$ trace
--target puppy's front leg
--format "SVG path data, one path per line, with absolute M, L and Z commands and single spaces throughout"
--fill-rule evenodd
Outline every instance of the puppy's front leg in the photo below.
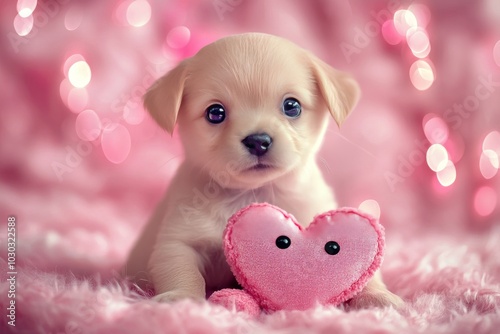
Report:
M 382 279 L 380 271 L 377 271 L 373 277 L 362 291 L 348 302 L 349 306 L 357 309 L 361 308 L 378 307 L 382 307 L 391 306 L 395 308 L 399 308 L 403 306 L 404 302 L 401 298 L 388 290 Z
M 192 247 L 180 241 L 158 241 L 152 254 L 149 263 L 149 269 L 156 293 L 155 300 L 165 302 L 173 301 L 184 298 L 201 299 L 205 299 L 205 280 L 199 269 L 199 255 Z

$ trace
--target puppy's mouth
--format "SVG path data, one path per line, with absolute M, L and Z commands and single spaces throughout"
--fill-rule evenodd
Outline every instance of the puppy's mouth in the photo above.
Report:
M 275 167 L 269 164 L 259 162 L 244 170 L 247 171 L 267 171 L 275 168 Z

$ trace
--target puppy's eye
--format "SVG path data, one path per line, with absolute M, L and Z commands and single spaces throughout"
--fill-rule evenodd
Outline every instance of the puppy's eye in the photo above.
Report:
M 288 98 L 284 100 L 282 107 L 282 112 L 288 117 L 292 118 L 296 118 L 300 116 L 301 112 L 302 109 L 299 101 L 294 98 Z
M 331 255 L 335 255 L 339 253 L 340 251 L 340 247 L 338 243 L 334 241 L 330 241 L 325 244 L 325 250 L 327 254 Z
M 205 116 L 209 123 L 216 124 L 222 123 L 225 119 L 225 111 L 224 107 L 220 104 L 211 104 L 206 110 Z
M 276 240 L 276 246 L 281 249 L 285 249 L 289 247 L 291 244 L 291 240 L 287 236 L 281 235 L 283 236 L 279 236 Z

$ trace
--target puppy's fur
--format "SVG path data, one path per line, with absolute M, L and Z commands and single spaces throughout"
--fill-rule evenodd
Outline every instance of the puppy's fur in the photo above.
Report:
M 130 255 L 125 272 L 143 288 L 151 281 L 157 294 L 156 300 L 169 301 L 185 297 L 205 298 L 206 292 L 232 286 L 234 279 L 225 261 L 222 249 L 222 233 L 229 217 L 239 209 L 253 202 L 269 202 L 293 214 L 301 224 L 307 224 L 318 214 L 335 208 L 336 204 L 331 189 L 326 185 L 315 159 L 331 116 L 340 126 L 358 100 L 358 86 L 351 77 L 334 69 L 308 52 L 281 38 L 263 34 L 251 33 L 224 38 L 203 48 L 194 56 L 183 61 L 153 85 L 145 95 L 145 106 L 159 125 L 171 133 L 176 123 L 185 152 L 185 159 L 171 183 L 169 189 Z M 361 306 L 399 304 L 401 299 L 388 291 L 378 273 L 359 296 L 353 302 Z M 242 141 L 248 135 L 266 133 L 272 138 L 272 144 L 263 156 L 252 155 Z M 226 119 L 221 124 L 211 124 L 206 120 L 205 109 L 213 103 L 219 103 L 225 107 Z M 281 110 L 282 102 L 291 96 L 301 102 L 302 112 L 298 118 L 288 118 Z

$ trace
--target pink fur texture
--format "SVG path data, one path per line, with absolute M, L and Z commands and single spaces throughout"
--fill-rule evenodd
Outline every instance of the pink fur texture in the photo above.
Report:
M 500 304 L 500 258 L 496 252 L 500 241 L 500 228 L 484 234 L 475 234 L 460 230 L 444 233 L 413 227 L 410 234 L 396 233 L 388 234 L 383 274 L 389 286 L 407 301 L 401 311 L 390 309 L 346 310 L 342 307 L 321 306 L 305 311 L 281 311 L 253 318 L 248 315 L 209 304 L 184 301 L 173 304 L 159 304 L 137 295 L 121 282 L 96 278 L 98 272 L 106 276 L 111 275 L 116 263 L 124 262 L 124 255 L 114 249 L 125 249 L 119 237 L 108 234 L 110 207 L 87 200 L 86 205 L 97 223 L 91 224 L 82 219 L 78 221 L 70 206 L 62 207 L 61 215 L 66 214 L 73 229 L 84 231 L 88 237 L 76 239 L 69 228 L 64 230 L 62 220 L 56 225 L 54 213 L 40 206 L 37 231 L 44 229 L 46 233 L 33 232 L 33 228 L 22 227 L 23 242 L 19 242 L 19 253 L 24 263 L 18 268 L 16 300 L 17 304 L 17 328 L 7 327 L 5 314 L 0 319 L 0 333 L 263 333 L 448 333 L 497 333 L 500 326 L 499 308 Z M 8 285 L 4 277 L 6 262 L 0 259 L 0 309 L 5 313 Z M 125 240 L 134 238 L 135 232 L 121 222 L 111 224 Z M 96 247 L 96 235 L 106 240 L 108 246 L 105 251 Z M 35 202 L 28 195 L 25 201 L 17 204 L 34 206 Z M 39 264 L 34 259 L 46 259 Z M 54 272 L 53 268 L 59 268 L 59 273 Z M 62 228 L 55 233 L 58 224 Z
M 306 229 L 297 223 L 294 217 L 277 207 L 266 203 L 255 203 L 242 209 L 230 218 L 224 234 L 224 250 L 229 264 L 238 281 L 259 303 L 264 309 L 271 310 L 289 309 L 304 310 L 314 306 L 318 303 L 324 305 L 337 305 L 351 298 L 362 289 L 380 266 L 384 244 L 383 230 L 378 221 L 352 208 L 334 210 L 318 215 Z M 336 241 L 340 247 L 339 253 L 330 255 L 324 249 L 326 242 Z M 285 236 L 289 241 L 286 248 L 277 248 L 276 241 L 281 236 Z

